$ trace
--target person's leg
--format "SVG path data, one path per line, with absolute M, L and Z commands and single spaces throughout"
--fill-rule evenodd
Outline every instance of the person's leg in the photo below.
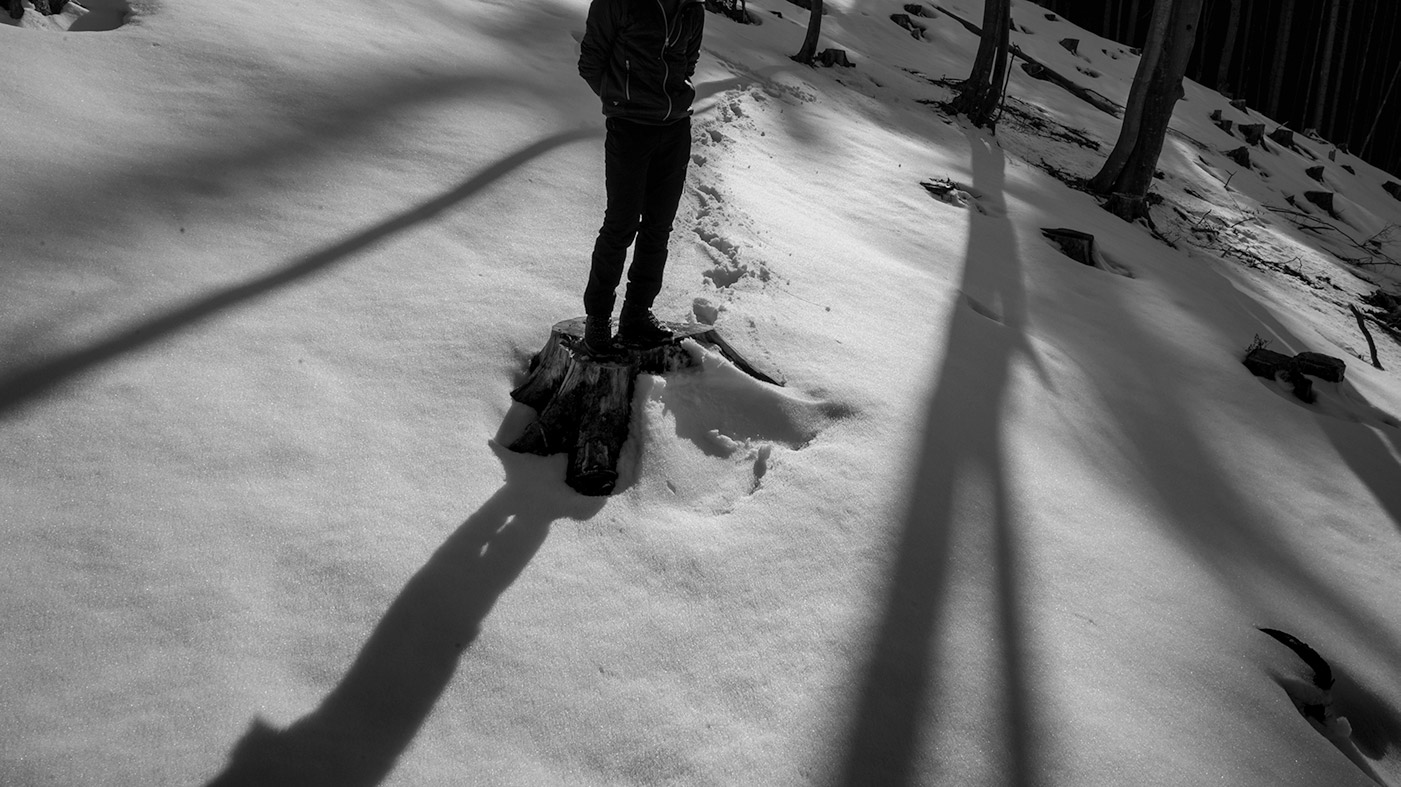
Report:
M 607 202 L 604 219 L 593 250 L 589 279 L 584 295 L 585 315 L 608 317 L 612 314 L 616 289 L 621 279 L 628 251 L 638 233 L 640 217 L 643 213 L 650 146 L 647 142 L 647 128 L 625 121 L 609 119 L 605 144 L 605 175 Z
M 691 126 L 688 118 L 657 129 L 658 144 L 650 159 L 646 175 L 645 192 L 632 263 L 628 270 L 628 282 L 625 305 L 629 310 L 649 310 L 661 289 L 663 275 L 668 255 L 668 242 L 685 184 L 691 149 Z

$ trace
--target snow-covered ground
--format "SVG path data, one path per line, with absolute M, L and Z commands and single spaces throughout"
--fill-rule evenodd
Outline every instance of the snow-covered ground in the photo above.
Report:
M 1248 120 L 1216 93 L 1190 84 L 1160 164 L 1158 231 L 1120 222 L 1042 168 L 1089 177 L 1112 145 L 1119 121 L 1016 67 L 996 139 L 926 104 L 952 95 L 933 80 L 966 76 L 977 39 L 929 2 L 920 40 L 893 23 L 896 1 L 829 0 L 823 45 L 847 49 L 856 68 L 810 69 L 792 63 L 808 13 L 782 0 L 750 0 L 757 26 L 708 15 L 690 175 L 659 313 L 669 319 L 717 315 L 722 334 L 788 385 L 763 385 L 706 351 L 701 370 L 640 381 L 616 496 L 581 498 L 562 484 L 564 459 L 515 455 L 499 447 L 531 416 L 508 397 L 555 321 L 576 316 L 602 203 L 602 116 L 574 68 L 587 0 L 418 0 L 289 5 L 239 0 L 93 4 L 0 26 L 8 70 L 0 126 L 0 785 L 310 784 L 325 785 L 1401 785 L 1401 381 L 1401 347 L 1378 331 L 1378 371 L 1346 305 L 1377 288 L 1337 261 L 1358 251 L 1335 231 L 1307 232 L 1292 209 L 1365 240 L 1401 218 L 1383 172 L 1300 135 L 1301 150 L 1252 148 L 1249 172 L 1224 155 L 1241 144 L 1207 117 Z M 1138 58 L 1018 0 L 1014 43 L 1063 74 L 1121 104 Z M 1309 406 L 1240 365 L 1256 335 L 1281 352 L 1318 351 L 1346 359 L 1348 376 Z M 1313 671 L 1258 626 L 1287 630 L 1320 651 L 1338 678 L 1325 728 L 1299 715 Z M 1057 226 L 1094 234 L 1105 266 L 1088 268 L 1061 254 L 1040 232 Z M 1316 162 L 1337 199 L 1337 221 L 1301 198 Z M 937 201 L 920 183 L 953 180 L 964 195 Z M 943 4 L 978 21 L 980 2 Z

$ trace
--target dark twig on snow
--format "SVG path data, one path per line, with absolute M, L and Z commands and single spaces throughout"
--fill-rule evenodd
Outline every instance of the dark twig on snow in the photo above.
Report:
M 1379 360 L 1375 342 L 1372 335 L 1366 325 L 1364 315 L 1357 309 L 1355 305 L 1349 304 L 1349 308 L 1356 319 L 1359 326 L 1367 342 L 1370 355 L 1373 366 L 1379 370 L 1384 370 Z

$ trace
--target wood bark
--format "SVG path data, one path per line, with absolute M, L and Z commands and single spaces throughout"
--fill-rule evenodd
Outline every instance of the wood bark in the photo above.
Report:
M 1148 36 L 1131 87 L 1124 113 L 1124 119 L 1115 145 L 1099 172 L 1091 179 L 1088 185 L 1091 191 L 1105 195 L 1111 191 L 1138 144 L 1144 111 L 1153 75 L 1161 56 L 1174 5 L 1174 0 L 1156 0 Z
M 1106 209 L 1127 220 L 1148 217 L 1146 199 L 1175 105 L 1182 95 L 1182 80 L 1195 43 L 1203 0 L 1177 0 L 1171 4 L 1171 15 L 1158 59 L 1144 88 L 1143 109 L 1137 137 L 1128 158 L 1111 187 Z
M 952 110 L 966 116 L 976 127 L 987 128 L 995 133 L 996 114 L 1001 103 L 1006 82 L 1010 48 L 1010 0 L 986 0 L 979 46 L 971 73 L 961 86 L 958 94 L 951 103 Z
M 1222 52 L 1215 79 L 1216 89 L 1225 93 L 1229 86 L 1229 74 L 1240 26 L 1242 0 L 1230 0 L 1230 8 L 1228 21 L 1224 39 Z
M 1340 100 L 1344 83 L 1343 76 L 1345 72 L 1351 47 L 1353 16 L 1356 0 L 1342 0 L 1345 11 L 1344 21 L 1341 27 L 1341 37 L 1338 42 L 1338 56 L 1334 71 L 1333 83 L 1329 90 L 1332 111 L 1325 112 L 1325 127 L 1317 129 L 1328 139 L 1333 139 L 1339 130 Z
M 1267 106 L 1269 116 L 1279 117 L 1279 104 L 1283 89 L 1285 78 L 1286 57 L 1288 53 L 1295 2 L 1295 0 L 1283 0 L 1279 33 L 1276 39 L 1276 48 L 1271 73 L 1269 96 Z
M 1305 127 L 1317 130 L 1322 124 L 1324 107 L 1329 95 L 1330 80 L 1341 0 L 1331 0 L 1330 7 L 1325 28 L 1323 45 L 1319 55 L 1318 89 L 1314 96 L 1308 122 Z
M 798 53 L 791 58 L 795 61 L 807 65 L 811 65 L 816 57 L 821 28 L 824 0 L 811 0 L 811 6 L 809 22 L 804 41 Z
M 766 383 L 782 385 L 781 381 L 757 368 L 737 352 L 711 325 L 668 325 L 675 335 L 670 339 L 654 345 L 621 348 L 610 356 L 596 357 L 582 351 L 585 318 L 581 317 L 556 323 L 546 344 L 532 361 L 530 375 L 524 383 L 510 393 L 513 399 L 536 410 L 537 418 L 507 447 L 512 451 L 542 455 L 568 453 L 565 483 L 583 495 L 600 496 L 611 494 L 618 480 L 617 464 L 628 435 L 636 376 L 640 373 L 665 374 L 693 366 L 697 362 L 681 343 L 689 338 L 713 346 L 744 372 Z

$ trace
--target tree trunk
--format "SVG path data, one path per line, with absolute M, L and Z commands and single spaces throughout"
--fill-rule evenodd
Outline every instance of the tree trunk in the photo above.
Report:
M 807 65 L 811 65 L 815 58 L 820 35 L 824 0 L 811 0 L 810 18 L 805 38 L 800 51 L 791 58 L 795 61 Z
M 1327 18 L 1325 38 L 1320 58 L 1321 62 L 1319 72 L 1319 90 L 1315 96 L 1309 121 L 1305 128 L 1318 129 L 1322 124 L 1324 105 L 1329 93 L 1330 79 L 1340 6 L 1340 0 L 1332 0 L 1331 7 Z
M 1342 0 L 1346 9 L 1344 21 L 1341 27 L 1342 37 L 1338 44 L 1338 60 L 1335 66 L 1333 85 L 1329 89 L 1332 111 L 1325 114 L 1326 129 L 1318 129 L 1329 140 L 1335 139 L 1339 126 L 1339 99 L 1342 93 L 1347 62 L 1347 56 L 1350 50 L 1351 33 L 1354 19 L 1353 13 L 1357 0 Z
M 1230 0 L 1230 12 L 1221 55 L 1221 59 L 1218 67 L 1215 81 L 1216 89 L 1225 93 L 1229 84 L 1229 71 L 1240 27 L 1242 0 Z
M 1109 194 L 1138 142 L 1145 101 L 1148 93 L 1149 81 L 1160 59 L 1175 0 L 1156 0 L 1147 39 L 1132 84 L 1119 135 L 1114 148 L 1099 172 L 1089 183 L 1089 188 L 1096 193 Z
M 1128 221 L 1147 216 L 1146 198 L 1174 109 L 1183 92 L 1182 80 L 1195 43 L 1203 0 L 1176 0 L 1171 7 L 1171 16 L 1160 54 L 1146 86 L 1138 138 L 1111 190 L 1111 197 L 1104 207 Z
M 1369 148 L 1377 127 L 1380 122 L 1383 112 L 1391 96 L 1396 84 L 1398 77 L 1401 77 L 1401 63 L 1398 63 L 1397 69 L 1393 73 L 1392 77 L 1380 104 L 1377 109 L 1377 113 L 1368 133 L 1361 147 L 1358 152 L 1358 156 L 1365 156 Z
M 1007 74 L 1010 46 L 1010 0 L 986 0 L 979 47 L 970 76 L 965 80 L 950 106 L 954 112 L 966 115 L 976 127 L 987 128 L 995 133 L 996 114 L 1002 100 Z
M 1271 74 L 1270 90 L 1267 105 L 1267 113 L 1272 117 L 1279 118 L 1279 103 L 1283 89 L 1285 76 L 1286 56 L 1288 52 L 1295 0 L 1283 0 L 1279 35 L 1276 40 L 1276 49 Z
M 1364 36 L 1363 50 L 1358 65 L 1359 74 L 1355 80 L 1354 88 L 1345 139 L 1351 147 L 1356 132 L 1358 113 L 1362 105 L 1361 102 L 1364 78 L 1369 69 L 1369 58 L 1372 42 L 1375 32 L 1369 29 Z M 1364 13 L 1363 19 L 1375 19 L 1375 13 L 1370 14 Z

